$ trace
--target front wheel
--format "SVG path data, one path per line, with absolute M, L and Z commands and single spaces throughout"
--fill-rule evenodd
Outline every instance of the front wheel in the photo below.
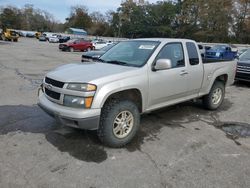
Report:
M 212 87 L 208 95 L 207 95 L 203 97 L 203 103 L 205 107 L 206 108 L 210 110 L 215 110 L 220 107 L 224 99 L 225 93 L 225 87 L 224 83 L 220 81 L 216 81 Z
M 106 145 L 112 147 L 121 147 L 125 145 L 131 141 L 136 134 L 139 128 L 140 122 L 140 114 L 138 108 L 133 102 L 127 100 L 121 101 L 113 99 L 106 104 L 105 104 L 102 110 L 100 124 L 98 131 L 98 135 L 101 141 Z

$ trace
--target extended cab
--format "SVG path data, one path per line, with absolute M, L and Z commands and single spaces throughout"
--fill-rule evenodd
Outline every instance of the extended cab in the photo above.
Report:
M 202 99 L 205 107 L 211 110 L 215 110 L 222 104 L 225 93 L 225 87 L 233 83 L 236 69 L 236 62 L 234 61 L 202 61 L 198 46 L 195 41 L 183 39 L 135 39 L 121 42 L 112 48 L 94 62 L 90 63 L 79 63 L 64 65 L 52 71 L 47 74 L 39 91 L 39 105 L 43 110 L 57 119 L 64 125 L 81 129 L 96 130 L 101 141 L 105 144 L 112 147 L 120 147 L 130 142 L 135 135 L 139 128 L 140 122 L 140 114 L 193 99 Z

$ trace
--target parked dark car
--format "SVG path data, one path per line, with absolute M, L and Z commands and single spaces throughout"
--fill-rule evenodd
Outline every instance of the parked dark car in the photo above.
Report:
M 205 58 L 217 59 L 226 60 L 231 60 L 237 57 L 237 51 L 232 51 L 232 48 L 228 45 L 216 45 L 214 46 L 208 50 L 206 50 L 205 54 Z
M 64 43 L 69 41 L 70 39 L 70 37 L 68 36 L 62 36 L 57 39 L 59 39 L 59 43 Z
M 59 49 L 63 51 L 71 51 L 69 52 L 78 51 L 89 51 L 94 49 L 94 48 L 91 42 L 87 41 L 83 39 L 73 39 L 75 40 L 71 40 L 66 43 L 59 44 Z
M 80 61 L 85 62 L 90 62 L 97 58 L 99 58 L 101 56 L 114 46 L 116 45 L 116 43 L 112 43 L 114 44 L 111 44 L 100 49 L 101 50 L 97 50 L 86 52 L 84 52 L 82 56 L 82 60 Z
M 238 57 L 248 50 L 248 48 L 244 48 L 244 49 L 239 50 L 237 54 Z
M 235 80 L 247 81 L 250 82 L 250 47 L 247 51 L 242 54 L 239 58 L 239 60 L 237 64 L 237 68 Z
M 45 36 L 43 35 L 39 37 L 39 41 L 46 42 L 47 40 Z

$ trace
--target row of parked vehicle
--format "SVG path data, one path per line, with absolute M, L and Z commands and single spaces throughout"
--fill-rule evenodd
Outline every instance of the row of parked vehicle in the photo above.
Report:
M 70 40 L 70 36 L 63 36 L 59 34 L 47 33 L 43 33 L 38 37 L 39 41 L 44 42 L 49 41 L 47 42 L 54 43 L 62 43 L 66 42 Z

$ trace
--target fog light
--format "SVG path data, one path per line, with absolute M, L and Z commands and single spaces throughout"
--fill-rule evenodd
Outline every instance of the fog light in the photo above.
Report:
M 73 96 L 69 95 L 65 95 L 64 98 L 64 102 L 63 102 L 65 106 L 77 108 L 85 108 L 85 98 L 81 97 Z

